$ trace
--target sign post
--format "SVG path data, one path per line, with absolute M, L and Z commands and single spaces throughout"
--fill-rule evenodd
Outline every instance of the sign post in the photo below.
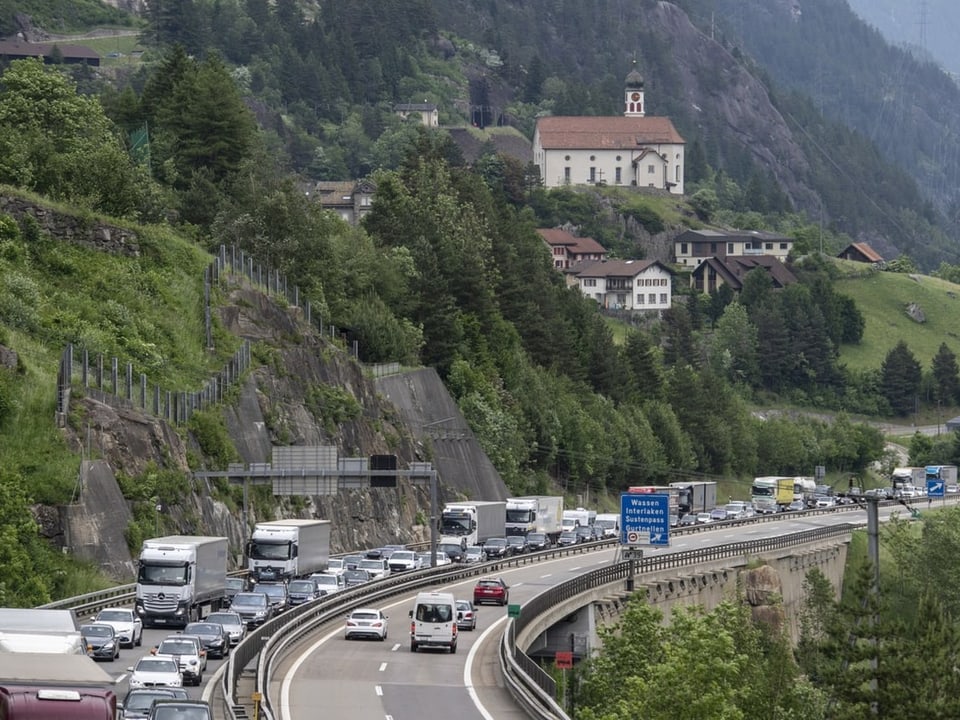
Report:
M 669 547 L 669 495 L 665 493 L 622 493 L 621 498 L 621 545 L 628 547 Z

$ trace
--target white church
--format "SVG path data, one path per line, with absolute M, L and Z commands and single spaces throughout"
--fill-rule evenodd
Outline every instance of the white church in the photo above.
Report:
M 544 187 L 593 184 L 658 188 L 679 195 L 683 195 L 684 141 L 669 118 L 645 116 L 644 79 L 635 67 L 625 78 L 624 116 L 605 117 L 595 116 L 543 117 L 538 120 L 533 141 L 534 163 L 538 165 Z

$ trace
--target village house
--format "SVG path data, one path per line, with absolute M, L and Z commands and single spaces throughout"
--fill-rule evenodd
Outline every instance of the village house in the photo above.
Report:
M 872 248 L 868 243 L 862 242 L 850 243 L 842 252 L 838 254 L 838 258 L 853 261 L 878 265 L 883 265 L 885 261 L 883 257 Z
M 305 187 L 305 194 L 321 204 L 324 209 L 334 212 L 351 225 L 358 225 L 362 219 L 372 208 L 375 191 L 375 184 L 368 179 L 358 181 L 315 181 Z
M 782 263 L 786 261 L 794 242 L 792 238 L 772 232 L 736 230 L 728 231 L 706 230 L 689 230 L 678 235 L 674 241 L 674 258 L 678 265 L 694 268 L 709 258 L 752 257 L 767 255 L 775 257 Z
M 426 127 L 433 128 L 439 127 L 439 117 L 437 104 L 424 102 L 422 103 L 400 103 L 394 105 L 394 113 L 404 119 L 411 117 L 418 117 L 421 124 Z
M 67 64 L 86 64 L 92 66 L 100 66 L 101 56 L 89 47 L 80 45 L 57 43 L 29 43 L 20 38 L 5 40 L 0 40 L 0 61 L 7 62 L 20 59 L 35 58 L 42 59 L 44 63 L 51 64 L 58 61 Z
M 709 294 L 716 291 L 723 285 L 727 285 L 736 293 L 742 289 L 744 277 L 751 271 L 760 268 L 770 276 L 772 288 L 778 289 L 797 282 L 797 278 L 793 274 L 779 259 L 771 255 L 759 256 L 729 256 L 725 258 L 713 257 L 707 258 L 691 272 L 691 286 L 701 292 Z
M 660 313 L 672 306 L 672 272 L 666 265 L 654 260 L 598 260 L 582 262 L 568 270 L 569 277 L 574 278 L 584 296 L 594 300 L 604 309 L 652 312 Z
M 656 188 L 673 194 L 682 195 L 684 191 L 684 141 L 669 118 L 645 116 L 644 79 L 635 68 L 626 77 L 624 95 L 625 110 L 623 116 L 606 117 L 588 116 L 542 117 L 536 123 L 533 145 L 534 163 L 538 166 L 543 185 L 548 188 L 572 185 L 606 185 Z
M 569 232 L 560 228 L 552 228 L 550 229 L 537 229 L 538 233 L 550 250 L 554 268 L 561 270 L 566 270 L 583 261 L 601 260 L 606 258 L 606 250 L 594 238 L 574 236 Z

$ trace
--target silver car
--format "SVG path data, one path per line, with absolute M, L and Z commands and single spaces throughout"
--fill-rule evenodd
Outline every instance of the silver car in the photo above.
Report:
M 209 614 L 205 621 L 220 624 L 230 639 L 231 645 L 236 645 L 245 637 L 246 625 L 238 613 L 230 611 L 220 611 Z

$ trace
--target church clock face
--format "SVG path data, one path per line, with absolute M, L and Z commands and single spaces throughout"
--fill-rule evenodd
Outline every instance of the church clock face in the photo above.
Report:
M 634 91 L 631 95 L 631 100 L 636 101 L 640 100 L 640 93 Z

